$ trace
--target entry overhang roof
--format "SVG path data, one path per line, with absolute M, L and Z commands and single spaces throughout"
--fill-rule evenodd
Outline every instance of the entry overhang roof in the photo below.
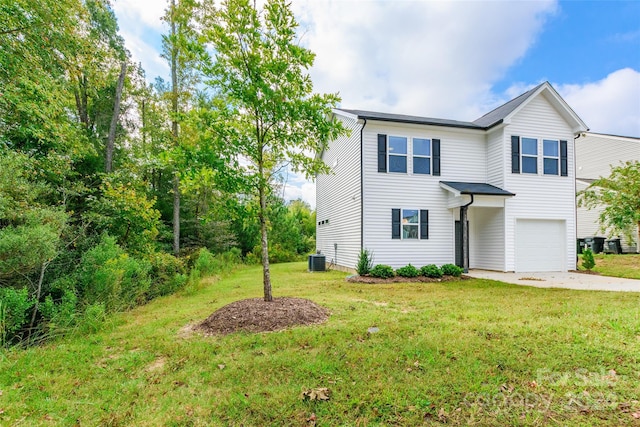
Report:
M 457 182 L 449 181 L 440 181 L 440 186 L 454 194 L 455 196 L 464 195 L 478 195 L 497 196 L 510 197 L 515 196 L 515 194 L 490 184 L 484 183 Z

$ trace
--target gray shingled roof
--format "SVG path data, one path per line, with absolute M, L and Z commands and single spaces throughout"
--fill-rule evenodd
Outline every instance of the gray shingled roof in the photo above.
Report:
M 433 118 L 407 115 L 384 113 L 367 111 L 363 110 L 345 109 L 340 108 L 339 110 L 352 114 L 364 119 L 415 124 L 434 125 L 439 126 L 463 128 L 477 129 L 482 130 L 482 127 L 471 122 L 467 122 L 454 120 Z
M 497 108 L 486 114 L 473 122 L 475 124 L 483 128 L 490 128 L 501 123 L 504 119 L 538 90 L 544 83 L 543 83 L 528 91 Z
M 544 83 L 541 84 L 486 114 L 478 119 L 472 122 L 407 115 L 376 112 L 361 110 L 340 108 L 338 110 L 355 115 L 362 119 L 394 122 L 416 124 L 483 130 L 488 129 L 500 123 L 511 113 L 537 91 Z
M 449 181 L 440 181 L 440 183 L 452 188 L 458 191 L 462 194 L 472 195 L 470 194 L 479 195 L 485 195 L 508 196 L 514 196 L 515 194 L 490 184 L 484 183 L 455 182 Z

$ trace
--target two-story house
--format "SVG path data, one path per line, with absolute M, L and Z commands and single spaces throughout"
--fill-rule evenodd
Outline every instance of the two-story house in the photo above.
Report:
M 355 267 L 361 248 L 373 251 L 375 263 L 394 266 L 455 263 L 463 267 L 504 271 L 564 271 L 576 269 L 576 206 L 575 197 L 574 136 L 588 129 L 585 124 L 550 85 L 545 82 L 472 122 L 430 118 L 344 109 L 336 109 L 333 116 L 351 131 L 349 135 L 330 142 L 327 149 L 319 154 L 332 173 L 316 176 L 317 247 L 334 266 L 350 269 Z

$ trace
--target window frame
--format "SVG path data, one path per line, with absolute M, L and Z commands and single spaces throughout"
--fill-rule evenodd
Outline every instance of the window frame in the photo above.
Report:
M 561 158 L 561 154 L 560 139 L 551 139 L 543 138 L 542 141 L 542 174 L 552 176 L 560 176 L 561 172 L 561 164 L 560 166 Z M 545 143 L 554 141 L 555 145 L 557 154 L 556 156 L 546 155 L 545 152 Z M 555 173 L 548 173 L 546 170 L 546 160 L 555 160 Z
M 420 240 L 420 209 L 410 208 L 400 208 L 401 212 L 400 222 L 401 228 L 400 232 L 401 240 Z M 404 213 L 408 211 L 413 211 L 416 213 L 415 216 L 417 222 L 413 223 L 405 223 L 404 221 L 405 217 Z M 405 227 L 415 228 L 415 237 L 405 237 Z M 407 235 L 412 234 L 408 232 Z
M 539 142 L 538 138 L 527 137 L 523 136 L 524 137 L 520 137 L 520 174 L 539 175 L 538 169 L 539 155 Z M 524 153 L 524 146 L 525 140 L 535 141 L 536 155 L 532 154 Z M 531 172 L 525 170 L 525 165 L 524 158 L 535 159 L 535 171 Z
M 412 155 L 412 173 L 420 175 L 433 175 L 433 167 L 432 163 L 433 155 L 432 138 L 412 137 L 411 141 Z M 427 141 L 429 155 L 417 154 L 415 152 L 415 140 Z M 415 163 L 416 165 L 415 158 L 423 159 L 427 159 L 429 167 L 429 173 L 421 172 L 416 172 Z
M 407 174 L 409 167 L 408 163 L 409 161 L 409 137 L 397 135 L 387 135 L 387 173 L 394 173 Z M 393 138 L 404 139 L 405 143 L 405 153 L 396 154 L 391 152 L 391 139 Z M 399 158 L 403 157 L 405 161 L 404 167 L 404 171 L 397 171 L 392 169 L 391 157 L 395 157 Z

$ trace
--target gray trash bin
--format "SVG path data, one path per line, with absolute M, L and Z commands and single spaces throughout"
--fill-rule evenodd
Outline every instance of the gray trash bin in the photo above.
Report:
M 620 254 L 622 253 L 622 250 L 620 238 L 612 238 L 614 239 L 609 239 L 605 241 L 604 250 L 605 253 Z

